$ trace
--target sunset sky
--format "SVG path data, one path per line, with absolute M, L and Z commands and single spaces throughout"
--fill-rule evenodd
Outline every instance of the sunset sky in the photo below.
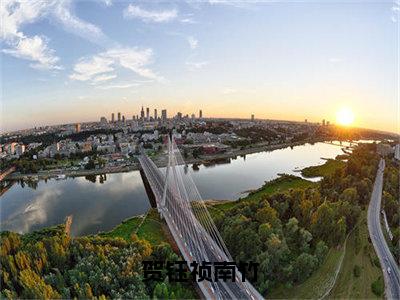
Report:
M 2 92 L 2 115 L 1 132 L 45 125 L 97 120 L 102 116 L 110 117 L 111 112 L 120 112 L 129 118 L 139 113 L 142 105 L 160 109 L 167 108 L 169 116 L 179 111 L 190 114 L 202 109 L 205 117 L 234 117 L 249 118 L 253 112 L 257 118 L 320 121 L 324 119 L 334 122 L 338 111 L 344 107 L 350 108 L 355 115 L 354 126 L 399 132 L 398 76 L 399 1 L 251 1 L 247 2 L 209 1 L 120 1 L 113 0 L 91 1 L 25 1 L 1 0 Z

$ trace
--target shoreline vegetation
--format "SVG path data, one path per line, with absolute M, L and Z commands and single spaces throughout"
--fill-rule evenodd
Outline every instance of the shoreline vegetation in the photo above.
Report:
M 382 298 L 382 272 L 377 258 L 370 241 L 366 220 L 365 202 L 369 200 L 368 188 L 364 194 L 353 194 L 358 189 L 346 188 L 330 204 L 326 199 L 330 192 L 330 186 L 348 184 L 341 175 L 347 172 L 355 172 L 353 176 L 361 176 L 358 172 L 359 165 L 363 167 L 363 162 L 369 162 L 368 170 L 365 166 L 363 170 L 367 177 L 374 173 L 374 157 L 369 155 L 365 148 L 356 153 L 355 162 L 343 161 L 351 157 L 340 155 L 334 159 L 327 159 L 324 164 L 305 168 L 300 171 L 303 177 L 323 177 L 322 182 L 315 182 L 294 175 L 280 174 L 278 178 L 268 181 L 258 189 L 249 191 L 247 195 L 238 200 L 205 200 L 205 204 L 220 230 L 222 235 L 229 233 L 225 223 L 228 218 L 232 219 L 239 211 L 243 214 L 237 221 L 246 223 L 253 217 L 250 210 L 259 207 L 255 217 L 260 220 L 265 217 L 272 218 L 273 223 L 266 227 L 266 231 L 258 234 L 266 234 L 274 236 L 273 243 L 268 238 L 266 243 L 271 243 L 270 247 L 278 247 L 278 252 L 284 240 L 279 241 L 278 233 L 270 233 L 271 230 L 284 230 L 284 238 L 288 238 L 289 234 L 295 234 L 296 238 L 306 237 L 308 233 L 300 226 L 303 222 L 299 216 L 300 224 L 294 217 L 288 220 L 282 219 L 282 225 L 273 225 L 281 222 L 277 217 L 287 209 L 294 210 L 290 207 L 285 208 L 278 203 L 296 195 L 308 195 L 313 202 L 321 203 L 317 211 L 321 211 L 321 222 L 334 216 L 335 205 L 340 201 L 344 201 L 341 209 L 346 210 L 347 222 L 353 223 L 348 232 L 342 230 L 342 237 L 336 242 L 331 242 L 327 239 L 327 244 L 314 250 L 315 244 L 308 242 L 302 246 L 308 251 L 309 260 L 319 260 L 313 263 L 315 267 L 309 269 L 301 264 L 307 271 L 307 277 L 284 284 L 280 280 L 264 288 L 261 284 L 262 292 L 267 299 L 318 298 L 325 296 L 332 298 Z M 75 238 L 79 240 L 83 238 L 95 239 L 120 239 L 128 243 L 137 243 L 137 239 L 147 241 L 156 253 L 161 249 L 171 249 L 168 255 L 180 254 L 168 233 L 168 229 L 156 210 L 152 208 L 144 215 L 133 217 L 125 220 L 110 231 Z M 26 234 L 29 236 L 46 235 L 46 228 L 37 232 Z M 228 246 L 232 246 L 232 241 L 238 238 L 232 233 L 226 242 Z M 319 225 L 310 229 L 316 241 Z M 353 211 L 348 205 L 353 202 L 358 202 L 360 206 Z M 313 193 L 322 188 L 321 197 Z M 299 201 L 305 204 L 311 201 L 306 198 Z M 322 217 L 322 206 L 327 217 Z M 326 254 L 317 255 L 317 249 Z M 181 292 L 183 293 L 191 288 L 186 287 Z M 326 197 L 325 201 L 321 204 L 322 196 Z M 325 236 L 335 235 L 327 232 Z M 265 216 L 260 214 L 260 211 L 265 212 Z M 255 242 L 250 237 L 250 244 Z M 157 289 L 151 288 L 152 294 Z M 296 241 L 287 239 L 292 243 Z M 232 253 L 237 259 L 237 254 Z M 279 207 L 285 210 L 280 211 Z M 244 228 L 241 224 L 239 228 Z

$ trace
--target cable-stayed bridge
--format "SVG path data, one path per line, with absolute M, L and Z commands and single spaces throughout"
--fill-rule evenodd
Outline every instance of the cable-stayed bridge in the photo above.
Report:
M 207 262 L 229 262 L 233 261 L 231 256 L 210 215 L 190 175 L 185 169 L 187 167 L 173 138 L 168 138 L 168 165 L 165 172 L 161 171 L 148 156 L 144 154 L 140 155 L 139 160 L 144 173 L 148 181 L 155 198 L 158 210 L 165 220 L 174 239 L 179 248 L 182 255 L 189 264 L 194 261 L 198 263 Z M 234 281 L 229 280 L 225 282 L 221 280 L 211 282 L 206 280 L 197 282 L 206 299 L 264 299 L 248 281 L 242 283 L 242 276 L 237 268 Z

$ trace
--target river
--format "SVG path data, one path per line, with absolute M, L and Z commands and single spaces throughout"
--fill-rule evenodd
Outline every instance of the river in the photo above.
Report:
M 84 177 L 68 178 L 64 180 L 56 180 L 40 181 L 32 187 L 21 183 L 15 184 L 4 194 L 0 198 L 0 229 L 23 233 L 64 222 L 66 216 L 73 215 L 73 222 L 70 233 L 75 236 L 89 234 L 110 230 L 126 218 L 146 213 L 150 206 L 139 171 L 133 171 L 127 173 L 109 174 L 88 179 Z M 294 171 L 308 166 L 322 164 L 325 158 L 333 158 L 342 153 L 341 147 L 323 143 L 317 143 L 276 150 L 269 152 L 260 152 L 232 159 L 227 163 L 210 166 L 189 166 L 189 170 L 201 194 L 204 199 L 237 199 L 243 196 L 244 191 L 258 188 L 266 181 L 276 178 L 279 173 L 300 174 Z

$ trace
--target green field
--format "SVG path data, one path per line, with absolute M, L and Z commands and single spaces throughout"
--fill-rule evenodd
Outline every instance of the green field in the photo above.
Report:
M 151 209 L 145 216 L 139 216 L 128 219 L 124 221 L 109 232 L 102 233 L 98 234 L 103 237 L 120 237 L 128 241 L 130 240 L 132 234 L 137 234 L 138 238 L 145 239 L 153 245 L 157 245 L 162 242 L 166 242 L 166 238 L 162 226 L 162 222 L 159 217 L 157 212 L 155 209 Z
M 372 291 L 372 283 L 376 281 L 381 285 L 382 272 L 375 262 L 377 258 L 372 245 L 367 238 L 369 237 L 366 216 L 366 212 L 363 212 L 357 227 L 351 232 L 347 239 L 345 252 L 341 268 L 331 292 L 327 296 L 327 298 L 342 299 L 377 299 L 383 297 L 377 297 Z M 282 286 L 275 289 L 267 294 L 267 298 L 274 299 L 289 299 L 293 298 L 306 299 L 318 299 L 322 297 L 332 284 L 335 276 L 335 271 L 340 262 L 344 249 L 343 245 L 340 249 L 334 248 L 330 249 L 324 262 L 320 268 L 309 278 L 302 284 L 289 288 Z M 356 264 L 359 268 L 359 275 L 357 278 L 354 271 Z
M 312 276 L 303 283 L 299 285 L 288 288 L 283 286 L 273 289 L 271 293 L 267 293 L 267 299 L 294 299 L 292 298 L 305 299 L 318 298 L 322 297 L 329 288 L 334 280 L 335 272 L 340 261 L 344 251 L 344 246 L 339 249 L 331 248 L 328 253 L 326 258 L 322 265 L 314 272 Z
M 135 217 L 133 217 L 129 219 L 125 220 L 120 224 L 110 231 L 108 232 L 98 234 L 103 237 L 120 237 L 128 241 L 131 239 L 131 235 L 136 232 L 137 228 L 142 221 L 143 217 L 139 216 Z
M 318 184 L 292 175 L 282 174 L 278 178 L 271 181 L 267 182 L 259 189 L 251 193 L 246 197 L 237 201 L 225 201 L 221 204 L 216 204 L 208 205 L 208 210 L 212 216 L 223 213 L 223 211 L 227 210 L 233 207 L 239 203 L 246 201 L 258 201 L 265 196 L 271 195 L 275 193 L 281 192 L 285 192 L 291 189 L 298 189 L 296 188 L 304 189 L 309 187 L 313 187 Z
M 357 228 L 349 235 L 348 245 L 341 272 L 339 274 L 336 284 L 329 297 L 336 298 L 357 298 L 362 299 L 381 298 L 383 297 L 377 297 L 372 291 L 371 284 L 383 275 L 379 263 L 371 242 L 369 242 L 369 237 L 366 214 L 364 210 Z M 360 276 L 356 277 L 354 274 L 354 269 L 356 265 L 360 268 Z
M 328 176 L 334 174 L 334 173 L 337 169 L 342 168 L 346 165 L 346 163 L 340 160 L 330 159 L 328 159 L 324 164 L 316 166 L 313 166 L 307 167 L 301 170 L 301 172 L 302 176 L 307 177 L 311 177 Z

